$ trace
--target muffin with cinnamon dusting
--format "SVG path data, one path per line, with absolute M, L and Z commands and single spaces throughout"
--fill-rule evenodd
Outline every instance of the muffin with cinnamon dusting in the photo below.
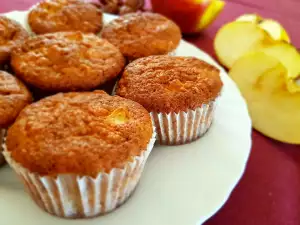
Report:
M 1 153 L 2 149 L 2 145 L 4 134 L 6 130 L 15 120 L 18 115 L 22 109 L 32 101 L 31 93 L 28 90 L 23 83 L 9 73 L 0 70 L 0 165 L 3 164 L 4 160 Z
M 105 26 L 102 31 L 102 37 L 106 39 L 114 45 L 118 47 L 124 56 L 131 60 L 152 55 L 160 55 L 167 54 L 175 50 L 179 44 L 181 37 L 180 29 L 174 22 L 159 14 L 147 12 L 130 13 L 119 17 Z
M 50 92 L 63 92 L 79 90 L 91 90 L 118 76 L 124 66 L 125 61 L 123 56 L 118 49 L 107 41 L 93 34 L 85 34 L 81 32 L 60 32 L 41 35 L 26 40 L 22 46 L 16 47 L 12 53 L 11 65 L 17 76 L 21 78 L 25 82 L 39 89 Z
M 153 146 L 154 140 L 154 133 L 150 116 L 146 109 L 136 102 L 116 96 L 112 97 L 101 91 L 94 92 L 77 92 L 53 95 L 30 105 L 23 110 L 18 118 L 8 131 L 6 144 L 7 148 L 4 152 L 7 161 L 21 177 L 29 190 L 35 202 L 46 211 L 57 216 L 72 218 L 85 217 L 91 217 L 114 210 L 126 200 L 135 188 L 142 173 L 144 165 Z
M 135 60 L 126 67 L 118 85 L 116 93 L 121 96 L 137 102 L 144 106 L 151 114 L 152 119 L 157 129 L 158 137 L 160 143 L 169 145 L 182 144 L 195 140 L 204 134 L 209 128 L 211 124 L 216 100 L 220 93 L 222 86 L 222 82 L 219 75 L 219 70 L 213 66 L 196 58 L 189 57 L 155 56 L 151 56 Z
M 4 16 L 0 16 L 0 65 L 1 67 L 10 60 L 10 57 L 12 49 L 17 45 L 21 43 L 29 36 L 27 32 L 19 23 Z
M 81 31 L 87 33 L 92 33 L 97 34 L 102 28 L 102 12 L 100 8 L 96 7 L 96 5 L 86 2 L 82 0 L 45 0 L 41 2 L 31 10 L 28 16 L 28 22 L 33 32 L 37 34 L 41 34 L 48 33 L 64 31 Z

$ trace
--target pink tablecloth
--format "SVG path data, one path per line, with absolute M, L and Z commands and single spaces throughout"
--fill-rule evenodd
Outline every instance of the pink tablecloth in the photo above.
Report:
M 300 147 L 279 143 L 269 139 L 254 131 L 253 134 L 253 147 L 249 162 L 244 176 L 241 181 L 232 194 L 229 200 L 221 210 L 212 218 L 205 225 L 300 225 Z M 262 16 L 269 17 L 279 20 L 287 29 L 291 35 L 293 43 L 300 49 L 300 0 L 228 0 L 224 11 L 215 23 L 200 36 L 186 37 L 187 40 L 195 44 L 207 52 L 213 55 L 212 41 L 217 30 L 221 25 L 244 13 L 260 13 Z M 24 10 L 38 0 L 2 0 L 0 4 L 0 13 L 15 10 Z

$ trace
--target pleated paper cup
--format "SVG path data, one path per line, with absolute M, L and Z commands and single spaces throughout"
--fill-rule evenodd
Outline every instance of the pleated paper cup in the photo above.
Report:
M 140 156 L 135 157 L 125 165 L 123 169 L 114 168 L 108 173 L 99 173 L 96 178 L 88 176 L 79 176 L 75 174 L 58 174 L 57 177 L 47 176 L 42 176 L 31 172 L 14 161 L 4 145 L 4 155 L 8 163 L 20 177 L 33 200 L 43 209 L 49 213 L 60 217 L 69 218 L 82 218 L 93 217 L 113 211 L 115 209 L 126 201 L 135 189 L 140 179 L 146 162 L 149 155 L 152 150 L 155 140 L 155 131 L 152 137 L 148 144 L 147 148 L 142 152 Z
M 151 112 L 150 114 L 153 122 L 156 128 L 157 135 L 157 139 L 161 145 L 178 145 L 188 143 L 193 141 L 199 138 L 205 134 L 208 130 L 212 124 L 213 116 L 216 104 L 216 101 L 211 101 L 210 103 L 204 104 L 200 107 L 193 110 L 182 111 L 178 113 L 173 112 L 171 113 Z
M 0 129 L 0 165 L 1 167 L 4 163 L 5 165 L 5 159 L 2 153 L 3 149 L 3 146 L 2 148 L 4 141 L 4 136 L 6 131 L 4 129 Z

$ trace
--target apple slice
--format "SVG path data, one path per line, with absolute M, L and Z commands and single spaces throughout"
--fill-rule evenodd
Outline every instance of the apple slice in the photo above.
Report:
M 243 55 L 250 51 L 254 51 L 258 49 L 262 48 L 262 46 L 270 45 L 274 42 L 270 36 L 262 29 L 255 24 L 251 22 L 245 22 L 239 21 L 241 22 L 235 21 L 237 22 L 232 22 L 223 26 L 218 32 L 214 41 L 214 46 L 216 54 L 219 60 L 222 64 L 228 68 L 231 68 L 234 62 Z
M 273 39 L 273 40 L 280 41 L 285 41 L 289 43 L 291 42 L 291 40 L 287 32 L 284 28 L 279 22 L 275 20 L 262 18 L 260 15 L 254 14 L 244 14 L 236 19 L 236 21 L 240 21 L 249 22 L 256 24 L 261 28 L 267 32 Z
M 229 73 L 233 80 L 235 81 L 247 102 L 249 110 L 253 123 L 253 127 L 265 135 L 272 138 L 283 142 L 295 144 L 300 144 L 300 137 L 299 133 L 300 127 L 300 92 L 293 93 L 289 92 L 286 86 L 286 79 L 288 75 L 288 71 L 278 59 L 262 52 L 254 52 L 243 56 L 234 63 Z
M 256 14 L 244 14 L 236 19 L 236 21 L 252 22 L 252 23 L 256 24 L 261 28 L 267 32 L 274 40 L 281 41 L 285 41 L 289 43 L 291 42 L 290 38 L 287 32 L 283 26 L 277 21 L 272 19 L 266 19 Z
M 296 83 L 299 79 L 300 75 L 300 55 L 298 51 L 295 47 L 288 43 L 284 42 L 276 42 L 275 44 L 264 47 L 259 50 L 263 52 L 266 54 L 274 57 L 278 60 L 286 67 L 288 71 L 287 78 L 287 87 L 289 91 L 293 93 L 296 92 L 300 92 L 300 86 Z
M 268 19 L 264 19 L 266 20 L 262 20 L 259 24 L 259 28 L 260 27 L 266 31 L 274 40 L 280 40 L 285 41 L 289 43 L 291 42 L 290 38 L 287 32 L 282 25 L 278 22 L 274 20 Z
M 260 15 L 254 14 L 245 14 L 241 16 L 236 19 L 236 21 L 251 22 L 257 24 L 263 20 L 262 17 L 258 16 Z

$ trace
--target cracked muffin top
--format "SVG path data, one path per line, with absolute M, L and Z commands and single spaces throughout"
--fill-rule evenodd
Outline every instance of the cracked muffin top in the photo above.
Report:
M 73 92 L 64 94 L 62 93 L 51 96 L 34 103 L 24 109 L 15 122 L 8 131 L 6 146 L 9 153 L 10 152 L 13 159 L 24 167 L 41 175 L 48 175 L 53 176 L 67 173 L 94 176 L 101 172 L 108 172 L 113 168 L 123 168 L 133 157 L 138 156 L 146 149 L 151 137 L 153 133 L 152 123 L 149 113 L 139 104 L 130 100 L 115 96 L 110 96 L 102 91 L 97 91 L 93 92 Z
M 177 48 L 181 39 L 181 34 L 180 29 L 174 22 L 159 14 L 147 12 L 143 13 L 139 12 L 137 13 L 130 13 L 119 17 L 105 26 L 102 31 L 102 37 L 106 39 L 113 44 L 118 47 L 124 56 L 130 59 L 134 59 L 154 55 L 162 55 L 170 52 Z
M 0 128 L 6 128 L 11 125 L 19 114 L 22 109 L 27 105 L 31 103 L 32 99 L 31 94 L 22 82 L 15 77 L 8 73 L 0 70 Z
M 125 62 L 124 58 L 118 49 L 107 41 L 93 34 L 86 34 L 79 32 L 58 32 L 36 36 L 26 40 L 22 46 L 15 48 L 12 54 L 11 64 L 17 76 L 26 82 L 40 89 L 53 92 L 60 91 L 64 92 L 78 90 L 90 90 L 117 76 L 123 68 Z
M 204 104 L 214 100 L 220 93 L 222 86 L 222 82 L 219 74 L 219 70 L 213 66 L 203 61 L 193 57 L 175 57 L 166 55 L 164 56 L 151 56 L 135 60 L 126 67 L 118 84 L 116 93 L 121 96 L 137 102 L 144 106 L 149 111 L 162 112 L 166 113 L 173 112 L 185 111 L 189 109 L 195 110 L 194 109 Z
M 81 31 L 87 33 L 98 33 L 102 28 L 103 23 L 102 18 L 102 12 L 100 8 L 93 4 L 84 2 L 83 0 L 44 0 L 36 5 L 30 12 L 28 16 L 28 22 L 33 32 L 37 34 L 41 34 L 48 33 L 64 31 Z
M 29 36 L 28 32 L 17 22 L 10 19 L 4 16 L 0 16 L 0 65 L 5 63 L 9 61 L 12 48 L 21 43 Z

